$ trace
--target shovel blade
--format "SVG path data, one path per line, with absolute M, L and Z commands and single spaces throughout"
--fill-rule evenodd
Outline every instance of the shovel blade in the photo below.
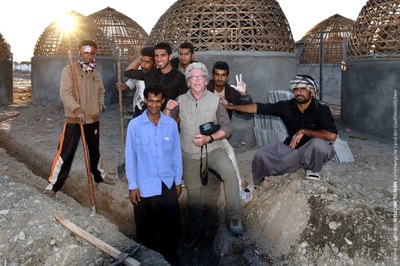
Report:
M 118 166 L 118 176 L 119 178 L 123 178 L 125 175 L 125 162 L 124 162 Z

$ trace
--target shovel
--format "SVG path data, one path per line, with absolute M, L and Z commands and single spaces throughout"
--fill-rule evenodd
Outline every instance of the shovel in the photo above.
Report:
M 122 95 L 122 91 L 118 88 L 119 104 L 120 122 L 121 134 L 122 154 L 122 161 L 118 166 L 118 177 L 122 179 L 125 175 L 125 164 L 124 160 L 125 156 L 125 140 L 124 119 L 123 108 Z M 118 49 L 117 56 L 117 71 L 118 75 L 117 77 L 118 83 L 121 83 L 121 69 L 120 56 L 120 52 Z

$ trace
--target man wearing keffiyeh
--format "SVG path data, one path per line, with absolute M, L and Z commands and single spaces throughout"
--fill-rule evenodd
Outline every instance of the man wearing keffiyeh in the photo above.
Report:
M 299 168 L 306 169 L 306 178 L 317 180 L 321 179 L 319 173 L 326 162 L 333 158 L 335 152 L 332 143 L 336 138 L 337 130 L 332 116 L 329 107 L 316 99 L 316 94 L 318 90 L 318 85 L 310 75 L 297 75 L 290 83 L 290 89 L 294 95 L 294 99 L 272 103 L 256 103 L 244 105 L 225 105 L 227 109 L 243 112 L 277 116 L 281 118 L 288 131 L 288 136 L 283 143 L 276 143 L 265 146 L 258 150 L 254 156 L 252 165 L 253 181 L 255 186 L 259 185 L 266 176 L 275 175 L 279 175 L 292 172 Z
M 107 177 L 101 162 L 99 147 L 99 115 L 104 107 L 104 97 L 105 91 L 100 72 L 96 68 L 95 56 L 97 51 L 97 44 L 91 40 L 82 40 L 78 46 L 80 58 L 75 62 L 64 67 L 61 77 L 60 88 L 60 98 L 63 103 L 66 119 L 61 136 L 57 152 L 52 165 L 48 179 L 49 183 L 44 192 L 48 196 L 53 197 L 63 186 L 69 174 L 74 157 L 75 152 L 79 142 L 81 133 L 79 123 L 82 122 L 84 126 L 85 136 L 89 151 L 91 172 L 96 183 L 114 184 L 113 179 Z M 78 92 L 80 101 L 77 100 L 76 94 L 74 86 L 72 66 L 75 70 Z

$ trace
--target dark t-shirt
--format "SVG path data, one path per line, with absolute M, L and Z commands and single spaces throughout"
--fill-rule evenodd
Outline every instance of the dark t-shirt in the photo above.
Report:
M 283 141 L 288 146 L 294 134 L 300 129 L 321 130 L 323 129 L 331 132 L 337 134 L 337 129 L 329 107 L 320 101 L 314 100 L 306 110 L 302 113 L 298 110 L 295 98 L 290 100 L 282 101 L 275 103 L 261 104 L 263 103 L 257 103 L 257 114 L 277 116 L 281 118 L 288 131 L 288 137 Z M 312 138 L 304 135 L 299 144 L 296 148 L 300 147 Z
M 184 75 L 176 69 L 172 68 L 171 72 L 164 74 L 158 69 L 153 69 L 152 71 L 145 73 L 140 70 L 129 70 L 125 71 L 124 76 L 130 78 L 140 80 L 144 80 L 146 86 L 153 84 L 160 84 L 166 89 L 167 95 L 166 99 L 164 103 L 163 109 L 169 99 L 176 99 L 180 95 L 186 93 L 188 89 L 186 81 Z

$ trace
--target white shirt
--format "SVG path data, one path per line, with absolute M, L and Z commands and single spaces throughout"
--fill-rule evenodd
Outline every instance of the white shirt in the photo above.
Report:
M 144 94 L 145 84 L 143 80 L 128 79 L 125 83 L 131 90 L 135 88 L 136 88 L 136 90 L 133 99 L 133 104 L 134 108 L 136 105 L 141 111 L 142 109 L 142 104 L 144 101 Z

